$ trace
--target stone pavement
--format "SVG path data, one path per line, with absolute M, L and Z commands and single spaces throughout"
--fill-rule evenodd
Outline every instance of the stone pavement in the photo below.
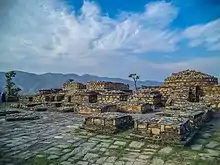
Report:
M 191 146 L 185 147 L 164 146 L 155 144 L 151 144 L 142 140 L 134 139 L 131 135 L 131 131 L 124 132 L 113 136 L 102 135 L 98 135 L 86 132 L 85 130 L 79 129 L 83 121 L 82 117 L 69 113 L 45 112 L 38 112 L 42 119 L 31 121 L 23 121 L 5 122 L 4 117 L 0 117 L 0 164 L 5 165 L 14 165 L 18 164 L 25 165 L 72 165 L 126 165 L 178 165 L 197 164 L 205 165 L 207 164 L 220 165 L 220 117 L 207 124 L 207 125 L 197 136 Z

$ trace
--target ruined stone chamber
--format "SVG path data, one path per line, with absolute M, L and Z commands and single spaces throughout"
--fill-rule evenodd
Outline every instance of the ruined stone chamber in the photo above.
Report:
M 69 90 L 71 91 L 67 91 L 65 95 L 64 101 L 65 103 L 69 103 L 71 106 L 71 103 L 79 103 L 77 104 L 86 103 L 95 103 L 97 102 L 97 98 L 99 94 L 98 92 L 85 90 Z
M 96 132 L 104 134 L 111 134 L 116 133 L 120 131 L 126 130 L 132 127 L 133 127 L 133 121 L 132 116 L 125 114 L 117 112 L 107 112 L 105 113 L 93 114 L 93 115 L 86 117 L 83 124 L 83 128 L 89 131 Z
M 220 87 L 218 84 L 218 80 L 216 77 L 200 72 L 193 70 L 187 70 L 176 73 L 173 73 L 170 77 L 165 78 L 163 86 L 168 87 L 173 89 L 170 92 L 169 104 L 180 103 L 185 101 L 194 102 L 202 102 L 208 104 L 213 104 L 213 100 L 217 105 L 217 99 L 215 102 L 214 99 L 217 95 L 220 95 Z M 206 99 L 208 98 L 213 98 L 211 99 Z
M 218 79 L 215 77 L 198 71 L 192 70 L 185 70 L 180 72 L 174 73 L 172 73 L 172 75 L 166 78 L 165 77 L 164 84 L 166 86 L 207 86 L 214 85 L 218 84 Z
M 110 82 L 102 81 L 98 81 L 96 82 L 93 81 L 89 82 L 86 84 L 86 88 L 89 90 L 99 91 L 100 90 L 114 90 L 118 91 L 129 90 L 129 86 L 130 85 L 116 82 Z
M 108 112 L 117 112 L 117 106 L 115 104 L 105 103 L 85 103 L 78 105 L 76 109 L 78 109 L 74 112 L 81 114 L 96 114 Z
M 173 110 L 166 110 L 166 111 L 158 113 L 155 115 L 158 116 L 172 117 L 181 118 L 185 118 L 189 119 L 190 123 L 191 132 L 192 130 L 194 133 L 198 132 L 196 131 L 202 127 L 205 122 L 204 118 L 205 112 L 206 111 L 199 110 L 201 111 L 187 110 L 189 111 Z
M 48 104 L 48 106 L 57 104 L 58 103 L 62 104 L 60 103 L 63 101 L 65 93 L 64 93 L 62 89 L 57 88 L 53 89 L 43 89 L 38 91 L 35 95 L 31 96 L 28 97 L 28 101 L 27 106 L 31 107 L 42 104 Z
M 146 89 L 141 89 L 139 90 L 134 92 L 133 95 L 130 95 L 128 101 L 133 102 L 138 102 L 147 103 L 151 105 L 156 106 L 160 105 L 162 101 L 162 95 L 159 91 Z
M 138 114 L 142 113 L 141 114 L 152 112 L 153 112 L 152 105 L 151 105 L 147 103 L 143 103 L 136 101 L 131 101 L 127 102 L 123 102 L 117 103 L 118 111 L 124 113 L 140 113 Z
M 164 112 L 166 113 L 166 112 L 170 113 L 169 112 L 173 111 L 173 115 L 174 114 L 180 115 L 178 114 L 184 115 L 190 115 L 190 114 L 196 118 L 199 116 L 200 117 L 198 118 L 202 120 L 201 121 L 199 120 L 199 125 L 203 125 L 204 123 L 209 121 L 211 120 L 213 116 L 213 112 L 212 108 L 206 105 L 205 103 L 195 102 L 184 101 L 184 102 L 172 105 L 173 106 L 168 106 L 166 107 Z M 197 119 L 192 119 L 195 120 L 196 120 L 197 123 Z
M 130 93 L 125 92 L 121 91 L 117 91 L 113 90 L 114 91 L 103 91 L 99 92 L 100 94 L 98 96 L 97 101 L 100 103 L 116 103 L 128 101 L 127 100 L 130 94 Z
M 181 117 L 174 117 L 160 116 L 146 117 L 142 116 L 144 117 L 138 119 L 134 121 L 134 133 L 138 135 L 146 140 L 153 141 L 159 143 L 184 144 L 187 144 L 192 138 L 194 134 L 190 125 L 189 119 Z

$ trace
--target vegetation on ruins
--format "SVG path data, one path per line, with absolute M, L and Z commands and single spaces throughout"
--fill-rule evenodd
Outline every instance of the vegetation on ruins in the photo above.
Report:
M 137 82 L 140 78 L 141 77 L 136 74 L 130 74 L 128 77 L 133 79 L 135 88 L 137 91 Z
M 21 90 L 18 86 L 17 88 L 14 82 L 13 83 L 13 79 L 16 75 L 16 72 L 15 71 L 12 71 L 5 73 L 6 87 L 5 86 L 6 90 L 6 94 L 7 100 L 9 97 L 13 97 L 17 98 L 19 93 L 20 90 L 21 92 Z

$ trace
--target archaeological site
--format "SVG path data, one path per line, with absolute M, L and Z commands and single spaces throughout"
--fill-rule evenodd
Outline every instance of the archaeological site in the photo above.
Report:
M 5 165 L 72 165 L 141 165 L 220 165 L 220 86 L 216 77 L 194 70 L 185 70 L 173 74 L 166 78 L 161 86 L 144 86 L 140 87 L 136 90 L 131 90 L 127 84 L 117 82 L 93 81 L 84 84 L 74 81 L 65 82 L 61 88 L 57 89 L 42 89 L 32 95 L 20 97 L 19 101 L 2 104 L 0 110 L 0 164 Z

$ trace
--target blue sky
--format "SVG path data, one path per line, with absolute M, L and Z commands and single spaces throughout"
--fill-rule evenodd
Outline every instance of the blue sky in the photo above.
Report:
M 186 69 L 194 69 L 220 77 L 220 0 L 214 0 L 138 0 L 95 0 L 91 1 L 71 0 L 34 0 L 30 1 L 14 0 L 4 1 L 0 12 L 3 26 L 0 27 L 0 47 L 1 51 L 0 70 L 4 71 L 14 69 L 38 73 L 49 72 L 75 73 L 82 74 L 88 73 L 103 76 L 126 78 L 129 73 L 135 72 L 143 79 L 163 80 L 163 78 L 171 73 Z

